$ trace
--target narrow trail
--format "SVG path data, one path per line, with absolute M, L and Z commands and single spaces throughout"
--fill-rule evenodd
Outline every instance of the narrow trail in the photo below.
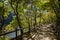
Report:
M 31 37 L 27 37 L 23 39 L 26 40 L 56 40 L 54 33 L 54 31 L 52 27 L 50 26 L 53 24 L 48 24 L 50 25 L 44 25 L 39 28 L 38 26 L 35 31 L 30 33 L 32 36 Z

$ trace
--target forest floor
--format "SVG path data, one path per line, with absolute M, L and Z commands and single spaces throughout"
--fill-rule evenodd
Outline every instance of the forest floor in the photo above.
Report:
M 35 31 L 31 32 L 29 36 L 23 38 L 23 40 L 56 40 L 54 33 L 54 31 L 52 27 L 54 26 L 51 27 L 52 24 L 48 24 L 50 25 L 44 25 L 39 28 L 38 26 Z M 31 35 L 31 36 L 30 37 L 30 35 Z

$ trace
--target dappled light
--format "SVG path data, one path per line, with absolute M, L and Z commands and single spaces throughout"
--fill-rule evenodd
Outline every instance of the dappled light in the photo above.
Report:
M 60 40 L 60 1 L 58 0 L 0 0 L 0 40 Z

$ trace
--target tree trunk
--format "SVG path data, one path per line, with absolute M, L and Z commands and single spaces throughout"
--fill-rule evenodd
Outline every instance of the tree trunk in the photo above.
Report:
M 0 30 L 0 34 L 2 34 L 4 29 L 3 30 L 4 22 L 4 0 L 3 3 L 1 15 L 1 21 Z
M 17 19 L 17 21 L 20 28 L 21 28 L 21 40 L 23 40 L 23 29 L 22 29 L 21 22 L 20 21 L 22 21 L 19 19 L 19 17 L 18 17 L 18 0 L 17 0 L 17 2 L 16 2 L 17 5 L 16 6 L 16 13 L 15 14 L 16 14 L 16 19 Z M 19 21 L 20 20 L 20 21 Z
M 54 30 L 56 30 L 54 34 L 56 35 L 57 40 L 60 40 L 60 3 L 59 5 L 60 1 L 60 0 L 50 0 L 50 4 L 54 11 L 56 15 L 56 19 L 57 17 L 56 22 L 56 29 Z
M 60 8 L 59 4 L 60 0 L 56 1 L 59 3 L 56 3 L 54 7 L 54 11 L 56 15 L 57 20 L 56 21 L 56 34 L 57 40 L 60 40 Z

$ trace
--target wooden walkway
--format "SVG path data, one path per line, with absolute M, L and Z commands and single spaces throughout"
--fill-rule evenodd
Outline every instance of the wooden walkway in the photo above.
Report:
M 23 40 L 56 40 L 56 38 L 54 34 L 53 26 L 50 26 L 53 24 L 48 24 L 50 25 L 44 25 L 40 27 L 36 27 L 36 28 L 32 30 L 30 34 L 27 32 L 27 33 L 23 35 Z M 20 36 L 16 38 L 18 38 L 18 40 L 20 40 Z M 11 39 L 14 40 L 16 39 Z

